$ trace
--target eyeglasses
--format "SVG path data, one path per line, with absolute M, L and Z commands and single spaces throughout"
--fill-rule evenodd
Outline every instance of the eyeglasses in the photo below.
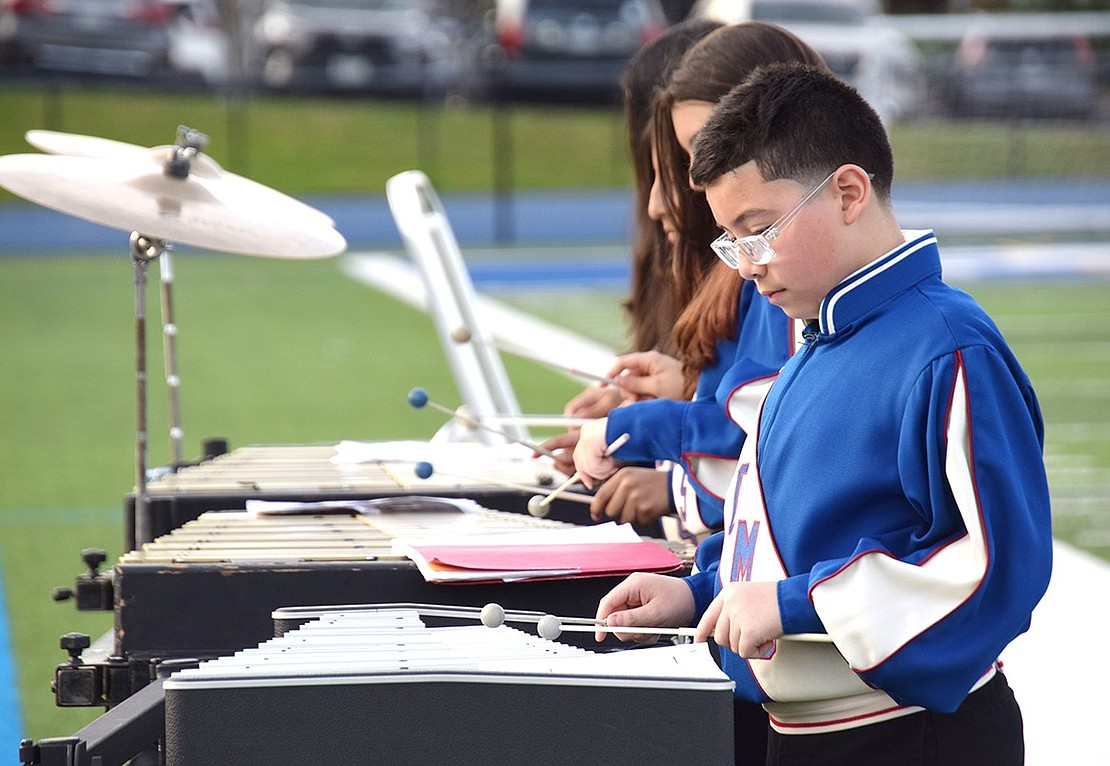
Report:
M 721 260 L 733 269 L 739 269 L 741 253 L 754 265 L 762 265 L 771 261 L 777 255 L 771 243 L 818 194 L 832 179 L 836 174 L 835 170 L 802 198 L 798 204 L 763 231 L 757 234 L 735 239 L 728 232 L 724 232 L 709 245 Z

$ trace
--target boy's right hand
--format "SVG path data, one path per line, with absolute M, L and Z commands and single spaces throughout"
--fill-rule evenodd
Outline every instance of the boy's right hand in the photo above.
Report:
M 695 604 L 693 595 L 683 579 L 674 576 L 644 573 L 633 573 L 600 600 L 596 616 L 598 620 L 607 620 L 609 627 L 629 627 L 628 631 L 614 634 L 620 640 L 641 643 L 651 643 L 658 639 L 658 634 L 635 634 L 635 626 L 656 627 L 681 627 L 690 625 L 695 617 Z M 600 631 L 594 634 L 598 642 L 605 640 L 606 632 Z

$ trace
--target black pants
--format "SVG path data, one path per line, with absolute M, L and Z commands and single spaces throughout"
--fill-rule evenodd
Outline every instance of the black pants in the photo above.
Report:
M 969 696 L 954 713 L 947 714 L 924 711 L 860 728 L 823 734 L 786 735 L 771 731 L 768 743 L 767 766 L 965 766 L 1021 766 L 1024 762 L 1024 744 L 1021 712 L 1005 677 L 1000 671 L 993 679 Z
M 763 766 L 766 762 L 769 731 L 768 715 L 760 704 L 737 699 L 734 702 L 734 766 Z

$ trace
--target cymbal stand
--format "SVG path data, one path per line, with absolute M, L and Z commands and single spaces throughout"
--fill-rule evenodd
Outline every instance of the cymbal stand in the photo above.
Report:
M 151 521 L 147 514 L 148 450 L 147 415 L 146 302 L 146 286 L 149 263 L 160 257 L 160 289 L 165 377 L 169 392 L 171 469 L 176 470 L 184 464 L 182 444 L 183 436 L 180 414 L 180 379 L 177 369 L 176 339 L 177 331 L 173 308 L 173 272 L 170 248 L 166 241 L 133 231 L 130 237 L 131 253 L 134 269 L 136 340 L 136 374 L 137 396 L 135 523 L 134 535 L 136 546 L 152 540 Z M 192 160 L 207 144 L 207 135 L 181 124 L 171 152 L 164 165 L 163 172 L 168 176 L 184 179 L 190 174 Z
M 163 354 L 166 382 L 168 387 L 170 408 L 170 468 L 175 471 L 184 464 L 183 451 L 183 432 L 180 413 L 180 377 L 178 373 L 176 344 L 177 328 L 174 318 L 173 301 L 173 286 L 174 278 L 170 248 L 164 248 L 160 261 L 161 311 L 163 330 Z M 208 136 L 181 124 L 177 130 L 177 137 L 171 153 L 165 162 L 164 171 L 166 175 L 183 179 L 188 177 L 191 169 L 191 160 L 206 147 Z
M 130 249 L 133 265 L 135 297 L 136 379 L 137 408 L 136 413 L 136 447 L 135 451 L 136 473 L 134 538 L 136 547 L 151 541 L 150 530 L 150 521 L 147 515 L 147 449 L 147 375 L 146 352 L 146 279 L 149 263 L 160 256 L 165 251 L 166 241 L 148 237 L 137 232 L 130 234 Z
M 163 334 L 163 355 L 166 379 L 169 393 L 170 413 L 170 430 L 171 468 L 175 471 L 184 464 L 183 451 L 183 430 L 181 426 L 180 405 L 180 380 L 177 369 L 176 339 L 177 327 L 174 320 L 173 301 L 173 275 L 171 249 L 167 246 L 161 255 L 160 266 L 161 310 Z
M 180 380 L 177 369 L 176 341 L 177 331 L 173 309 L 173 269 L 169 246 L 165 240 L 149 237 L 135 231 L 130 235 L 131 253 L 134 269 L 136 338 L 136 374 L 137 396 L 135 525 L 134 535 L 137 546 L 153 539 L 147 512 L 148 450 L 147 416 L 146 295 L 147 272 L 150 261 L 160 258 L 160 288 L 165 376 L 169 391 L 171 468 L 175 470 L 183 464 L 183 431 L 180 420 Z M 183 179 L 189 176 L 192 160 L 208 142 L 206 135 L 183 125 L 178 127 L 176 141 L 163 169 L 166 175 Z

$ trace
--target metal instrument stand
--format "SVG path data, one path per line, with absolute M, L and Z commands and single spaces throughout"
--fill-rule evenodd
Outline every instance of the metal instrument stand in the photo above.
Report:
M 146 329 L 146 287 L 147 271 L 151 261 L 160 258 L 160 289 L 163 332 L 163 356 L 170 403 L 170 467 L 175 471 L 184 464 L 180 410 L 180 380 L 177 369 L 176 341 L 177 329 L 174 319 L 172 291 L 173 285 L 172 261 L 169 246 L 165 240 L 146 236 L 134 230 L 130 237 L 135 287 L 137 416 L 136 440 L 135 541 L 137 546 L 152 540 L 147 504 L 148 459 Z M 165 175 L 183 179 L 188 177 L 192 160 L 206 144 L 208 136 L 185 126 L 179 126 L 176 141 L 164 167 Z
M 168 246 L 160 257 L 160 286 L 163 333 L 163 353 L 166 381 L 169 393 L 170 417 L 170 467 L 175 471 L 184 464 L 183 449 L 183 430 L 181 425 L 180 402 L 180 378 L 178 373 L 176 345 L 177 327 L 174 319 L 173 298 L 173 272 L 171 251 Z
M 149 520 L 147 516 L 147 473 L 148 451 L 147 422 L 146 308 L 146 279 L 149 263 L 163 254 L 166 248 L 166 241 L 145 236 L 133 231 L 130 236 L 131 256 L 133 264 L 135 296 L 136 382 L 136 446 L 135 533 L 136 546 L 149 541 Z
M 165 247 L 160 260 L 161 311 L 163 330 L 163 353 L 166 383 L 168 387 L 170 408 L 170 468 L 175 471 L 184 465 L 183 448 L 183 434 L 180 411 L 180 379 L 177 368 L 177 357 L 176 346 L 177 328 L 174 317 L 173 298 L 173 285 L 174 279 L 171 252 Z M 180 124 L 172 151 L 164 166 L 165 175 L 183 179 L 189 176 L 192 161 L 207 145 L 208 135 Z

